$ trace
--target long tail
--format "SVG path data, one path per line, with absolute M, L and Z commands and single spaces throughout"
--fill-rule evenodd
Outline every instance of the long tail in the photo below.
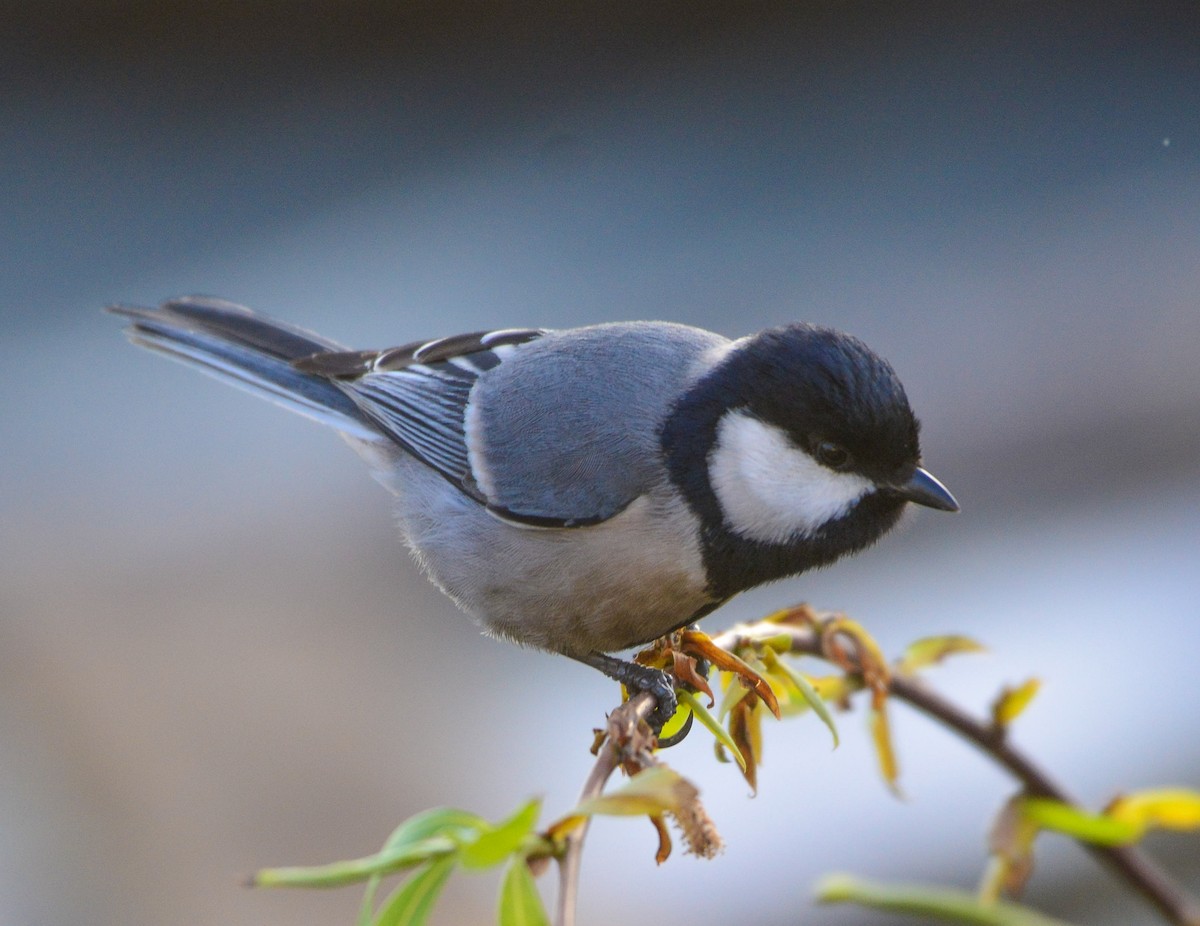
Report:
M 131 342 L 163 354 L 351 436 L 373 441 L 382 437 L 347 396 L 326 378 L 300 372 L 292 366 L 292 361 L 323 352 L 346 350 L 341 345 L 226 301 L 204 297 L 183 297 L 165 302 L 156 309 L 122 305 L 110 306 L 107 310 L 133 320 L 126 333 Z

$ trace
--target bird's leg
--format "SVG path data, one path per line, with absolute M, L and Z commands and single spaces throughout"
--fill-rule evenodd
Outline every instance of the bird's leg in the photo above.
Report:
M 656 697 L 657 707 L 647 720 L 656 733 L 676 712 L 677 700 L 671 675 L 662 670 L 623 660 L 603 653 L 595 652 L 573 658 L 600 671 L 626 687 L 631 694 L 646 691 Z

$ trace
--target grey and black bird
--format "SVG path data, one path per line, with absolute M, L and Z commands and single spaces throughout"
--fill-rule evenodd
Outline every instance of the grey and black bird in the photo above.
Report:
M 918 422 L 893 368 L 858 339 L 830 328 L 795 323 L 734 340 L 690 326 L 660 322 L 611 323 L 564 330 L 508 329 L 462 335 L 382 350 L 357 351 L 223 300 L 190 296 L 172 300 L 155 309 L 116 305 L 109 310 L 130 319 L 129 338 L 337 429 L 395 496 L 400 530 L 425 574 L 490 634 L 574 658 L 659 698 L 660 719 L 674 710 L 674 691 L 663 673 L 610 656 L 691 624 L 745 589 L 832 563 L 871 544 L 896 524 L 909 503 L 956 512 L 957 501 L 921 464 Z

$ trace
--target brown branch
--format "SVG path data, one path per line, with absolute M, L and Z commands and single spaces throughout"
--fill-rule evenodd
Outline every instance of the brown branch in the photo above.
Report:
M 606 735 L 597 755 L 597 760 L 581 791 L 579 803 L 600 795 L 609 777 L 631 753 L 649 749 L 649 739 L 643 743 L 638 735 L 644 721 L 656 709 L 657 701 L 653 694 L 643 692 L 616 708 L 608 718 Z M 574 926 L 583 844 L 590 821 L 586 817 L 580 825 L 567 836 L 567 845 L 559 860 L 559 888 L 555 921 L 556 926 Z
M 1067 804 L 1078 805 L 1048 774 L 1008 741 L 1003 731 L 970 715 L 938 694 L 918 679 L 894 673 L 888 685 L 890 695 L 904 702 L 956 732 L 1013 775 L 1030 795 L 1050 798 Z M 1174 926 L 1200 926 L 1200 903 L 1178 884 L 1144 851 L 1134 846 L 1113 847 L 1081 842 L 1082 846 L 1151 903 Z M 825 658 L 819 633 L 811 628 L 775 626 L 769 628 L 773 636 L 786 632 L 791 636 L 791 651 Z M 735 630 L 714 638 L 715 644 L 727 649 L 736 647 L 745 637 Z

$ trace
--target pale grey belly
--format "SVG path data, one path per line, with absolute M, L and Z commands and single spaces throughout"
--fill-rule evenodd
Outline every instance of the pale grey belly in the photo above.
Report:
M 680 625 L 713 600 L 705 592 L 705 581 L 694 516 L 682 506 L 666 505 L 666 496 L 644 495 L 611 520 L 587 528 L 527 529 L 500 521 L 450 487 L 424 465 L 403 457 L 386 483 L 397 495 L 400 524 L 411 549 L 430 578 L 489 632 L 534 647 L 575 655 L 622 649 L 653 639 Z

